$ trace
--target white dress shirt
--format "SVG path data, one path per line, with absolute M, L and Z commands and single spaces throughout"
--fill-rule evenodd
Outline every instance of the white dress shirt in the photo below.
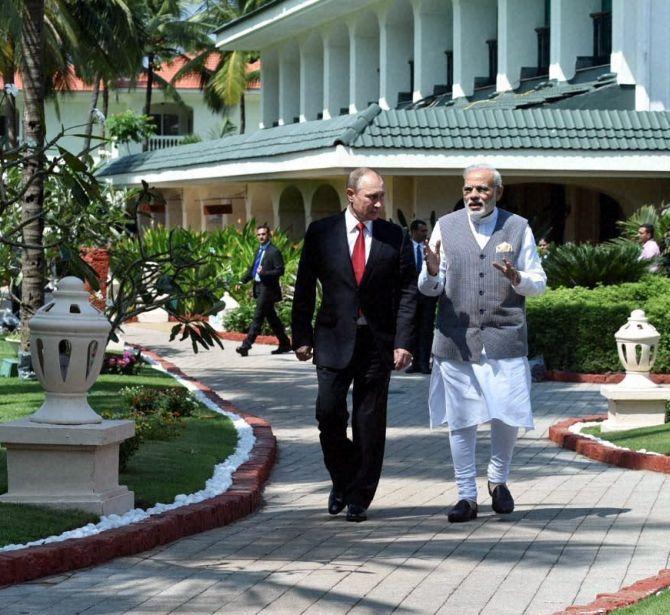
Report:
M 488 422 L 495 417 L 509 425 L 530 429 L 534 427 L 530 402 L 530 371 L 526 357 L 503 359 L 488 359 L 485 347 L 479 363 L 456 361 L 434 357 L 429 396 L 429 414 L 431 427 L 447 423 L 452 431 Z M 512 288 L 520 295 L 531 296 L 542 294 L 546 288 L 546 276 L 542 268 L 531 229 L 527 227 L 515 266 L 520 276 L 520 283 Z M 449 249 L 443 242 L 440 248 L 440 267 L 436 276 L 429 275 L 424 261 L 418 281 L 418 289 L 425 295 L 438 297 L 444 290 L 446 267 L 445 251 Z M 499 211 L 495 207 L 493 213 L 478 223 L 469 220 L 471 230 L 480 248 L 484 248 L 494 231 Z M 429 244 L 434 251 L 437 240 L 442 240 L 438 224 L 433 231 Z
M 357 226 L 360 222 L 350 211 L 348 206 L 345 211 L 345 222 L 350 256 L 352 255 L 355 243 L 358 237 L 359 233 Z M 365 237 L 365 261 L 367 262 L 369 256 L 372 238 L 372 221 L 369 220 L 365 222 L 365 229 L 363 230 Z

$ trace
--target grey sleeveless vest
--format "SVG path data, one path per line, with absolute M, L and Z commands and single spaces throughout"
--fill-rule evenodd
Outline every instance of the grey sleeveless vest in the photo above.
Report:
M 438 357 L 458 361 L 479 362 L 484 346 L 488 358 L 496 359 L 527 356 L 527 336 L 524 298 L 513 290 L 508 279 L 492 266 L 493 261 L 501 262 L 504 257 L 516 265 L 527 223 L 524 218 L 500 209 L 494 232 L 484 248 L 480 248 L 470 228 L 467 211 L 463 209 L 440 218 L 438 222 L 447 263 L 444 293 L 440 297 L 432 353 Z M 500 251 L 509 247 L 510 251 Z

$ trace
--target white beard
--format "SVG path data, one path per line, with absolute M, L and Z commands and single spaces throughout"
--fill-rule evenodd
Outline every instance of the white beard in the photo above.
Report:
M 467 211 L 469 218 L 473 223 L 477 223 L 481 221 L 485 217 L 492 213 L 496 205 L 495 199 L 492 203 L 490 210 L 483 209 L 479 211 L 472 211 L 466 206 Z

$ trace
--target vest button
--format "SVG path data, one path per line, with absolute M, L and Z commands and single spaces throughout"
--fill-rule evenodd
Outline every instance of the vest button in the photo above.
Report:
M 483 278 L 485 274 L 483 273 L 485 272 L 480 272 L 479 275 L 480 278 Z
M 482 324 L 480 327 L 481 330 L 484 330 L 485 328 L 484 324 L 483 326 Z
M 486 258 L 485 254 L 480 254 L 480 259 L 484 259 Z
M 485 308 L 484 310 L 483 308 L 479 310 L 480 314 L 484 314 L 485 312 Z
M 482 290 L 480 290 L 479 293 L 479 295 L 484 295 L 484 291 Z

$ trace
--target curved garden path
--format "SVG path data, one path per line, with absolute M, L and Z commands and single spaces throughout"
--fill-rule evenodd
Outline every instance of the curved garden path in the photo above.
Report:
M 300 364 L 290 355 L 270 356 L 270 347 L 256 346 L 245 360 L 234 354 L 235 342 L 225 342 L 226 349 L 193 355 L 188 344 L 167 344 L 167 334 L 142 325 L 130 326 L 127 339 L 151 347 L 243 410 L 269 419 L 279 443 L 278 461 L 264 494 L 265 503 L 258 512 L 235 524 L 184 539 L 137 557 L 121 558 L 94 568 L 0 590 L 0 611 L 5 615 L 29 614 L 208 613 L 375 613 L 520 614 L 543 615 L 592 601 L 597 593 L 613 591 L 667 567 L 670 548 L 668 475 L 606 466 L 557 447 L 546 438 L 549 426 L 561 418 L 605 411 L 597 385 L 545 383 L 533 387 L 537 429 L 521 438 L 514 462 L 512 490 L 519 508 L 507 518 L 492 514 L 484 480 L 480 480 L 480 516 L 474 523 L 449 525 L 445 513 L 455 499 L 446 433 L 426 429 L 427 376 L 399 374 L 393 377 L 390 390 L 388 442 L 383 478 L 367 522 L 354 525 L 325 512 L 329 484 L 321 460 L 313 414 L 315 379 L 312 365 Z M 488 446 L 483 441 L 479 451 L 480 475 L 484 470 Z

